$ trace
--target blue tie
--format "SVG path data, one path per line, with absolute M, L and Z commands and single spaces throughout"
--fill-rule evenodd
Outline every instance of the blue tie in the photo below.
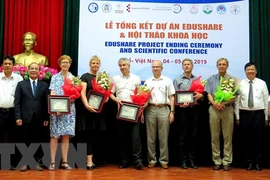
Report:
M 33 94 L 35 97 L 36 93 L 37 86 L 35 81 L 32 82 L 33 86 Z

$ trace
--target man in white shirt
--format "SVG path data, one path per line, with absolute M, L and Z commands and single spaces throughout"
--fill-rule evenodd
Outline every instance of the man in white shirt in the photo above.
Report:
M 242 80 L 240 86 L 239 90 L 239 94 L 235 102 L 235 108 L 236 122 L 240 127 L 242 131 L 242 136 L 244 144 L 244 149 L 246 160 L 248 164 L 247 170 L 252 170 L 254 167 L 257 171 L 261 171 L 260 163 L 259 165 L 262 154 L 264 126 L 268 126 L 268 97 L 269 95 L 266 83 L 262 80 L 256 77 L 257 71 L 254 63 L 248 63 L 244 66 L 247 79 Z
M 15 61 L 14 57 L 10 55 L 4 55 L 1 62 L 3 72 L 0 73 L 0 127 L 0 143 L 4 143 L 6 138 L 7 142 L 15 142 L 15 130 L 16 126 L 15 122 L 14 105 L 14 95 L 16 87 L 18 82 L 23 80 L 22 76 L 12 72 Z M 12 158 L 11 161 L 11 170 L 15 170 L 16 163 L 14 158 Z M 2 169 L 5 167 L 1 167 Z M 2 159 L 4 158 L 3 156 Z
M 137 123 L 120 120 L 118 122 L 118 133 L 120 148 L 120 152 L 122 160 L 119 166 L 120 169 L 128 167 L 129 162 L 131 157 L 129 151 L 131 145 L 132 148 L 132 158 L 136 169 L 141 170 L 143 167 L 141 156 L 142 149 L 140 135 L 140 121 L 136 122 Z M 130 95 L 134 95 L 134 91 L 136 87 L 137 87 L 142 83 L 139 77 L 135 75 L 130 73 L 130 61 L 126 58 L 120 58 L 118 62 L 119 67 L 122 74 L 113 77 L 114 85 L 110 98 L 118 104 L 118 110 L 121 104 L 121 101 L 132 102 Z M 116 97 L 113 95 L 116 94 Z
M 155 166 L 157 162 L 156 153 L 156 139 L 158 133 L 159 143 L 159 149 L 160 153 L 159 160 L 160 165 L 165 169 L 168 169 L 169 156 L 168 155 L 168 138 L 170 125 L 174 120 L 174 97 L 175 91 L 173 83 L 171 79 L 160 74 L 163 69 L 163 65 L 161 61 L 156 60 L 152 62 L 152 68 L 153 76 L 144 82 L 150 89 L 154 88 L 151 92 L 151 96 L 148 103 L 148 107 L 145 110 L 145 117 L 147 134 L 148 156 L 148 163 L 149 161 L 148 167 L 151 168 Z

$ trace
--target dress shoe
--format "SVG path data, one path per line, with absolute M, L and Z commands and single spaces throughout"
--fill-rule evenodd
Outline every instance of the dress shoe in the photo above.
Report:
M 256 164 L 255 168 L 257 171 L 261 171 L 263 169 L 258 165 L 260 164 Z
M 252 170 L 253 169 L 252 164 L 253 163 L 249 163 L 247 168 L 245 169 L 248 170 Z
M 180 167 L 183 169 L 187 169 L 188 168 L 185 162 L 181 162 Z
M 168 165 L 166 164 L 161 164 L 161 167 L 164 169 L 168 169 Z
M 143 165 L 142 163 L 137 163 L 135 167 L 136 169 L 141 170 L 142 170 L 144 166 Z
M 120 170 L 121 169 L 126 168 L 129 166 L 125 163 L 123 163 L 119 165 Z
M 95 164 L 90 165 L 92 166 L 87 165 L 87 170 L 94 170 L 92 169 L 96 168 Z
M 43 171 L 43 169 L 40 165 L 36 165 L 36 170 L 39 171 Z
M 224 165 L 223 168 L 224 171 L 230 171 L 231 169 L 229 165 Z
M 21 172 L 23 172 L 27 171 L 27 166 L 25 165 L 23 165 L 20 169 Z
M 148 166 L 148 168 L 152 168 L 156 166 L 156 164 L 154 163 L 149 163 Z
M 43 164 L 37 164 L 44 169 L 48 169 L 48 167 Z
M 16 167 L 15 166 L 11 166 L 10 169 L 11 170 L 16 170 Z
M 221 169 L 221 165 L 216 164 L 213 168 L 213 170 L 220 170 Z
M 194 162 L 193 160 L 190 160 L 190 167 L 194 169 L 198 169 L 198 167 Z

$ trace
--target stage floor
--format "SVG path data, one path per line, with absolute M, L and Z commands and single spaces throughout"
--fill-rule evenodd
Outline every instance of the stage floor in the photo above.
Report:
M 60 169 L 53 171 L 44 170 L 44 171 L 29 170 L 25 172 L 21 172 L 18 170 L 13 171 L 7 170 L 0 170 L 0 179 L 3 180 L 40 180 L 44 179 L 49 180 L 55 179 L 56 180 L 69 180 L 73 179 L 84 180 L 116 180 L 120 179 L 127 180 L 144 180 L 148 179 L 155 180 L 175 180 L 179 179 L 184 180 L 243 180 L 248 179 L 257 180 L 266 180 L 270 178 L 270 169 L 264 169 L 261 171 L 248 171 L 244 169 L 234 168 L 230 171 L 225 171 L 221 170 L 217 171 L 212 170 L 212 167 L 200 167 L 197 170 L 191 169 L 184 170 L 178 167 L 174 166 L 169 167 L 169 169 L 163 169 L 160 167 L 150 168 L 152 169 L 146 167 L 141 170 L 138 170 L 131 167 L 123 169 L 119 169 L 117 165 L 113 164 L 107 164 L 109 165 L 104 165 L 92 170 L 81 169 L 65 170 Z

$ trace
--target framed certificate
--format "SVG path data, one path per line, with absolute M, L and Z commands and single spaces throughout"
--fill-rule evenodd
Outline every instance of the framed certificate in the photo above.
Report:
M 140 106 L 138 104 L 134 104 L 129 102 L 123 102 L 122 100 L 122 104 L 124 105 L 121 105 L 117 114 L 117 117 L 118 119 L 132 122 L 136 122 L 138 121 Z
M 49 95 L 48 98 L 48 113 L 51 114 L 56 114 L 58 112 L 64 114 L 70 114 L 71 112 L 71 103 L 69 97 L 70 96 L 63 96 L 53 95 Z
M 188 103 L 192 105 L 193 104 L 195 104 L 194 93 L 194 91 L 176 91 L 175 98 L 175 105 L 180 105 L 186 103 Z
M 104 103 L 105 95 L 97 92 L 95 91 L 90 90 L 87 96 L 88 102 L 88 104 L 94 108 L 97 112 L 101 112 L 102 108 Z

